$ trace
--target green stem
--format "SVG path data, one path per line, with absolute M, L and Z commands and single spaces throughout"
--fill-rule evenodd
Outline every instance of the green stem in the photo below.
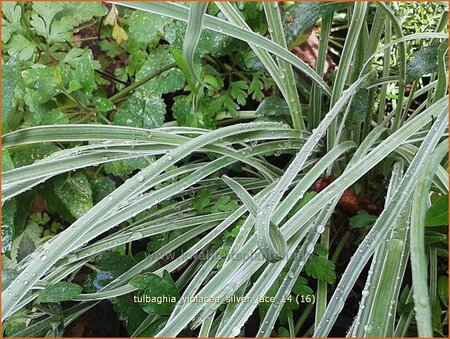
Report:
M 297 337 L 301 329 L 312 310 L 314 306 L 314 304 L 312 303 L 308 303 L 305 308 L 305 309 L 297 322 L 295 326 L 295 334 Z

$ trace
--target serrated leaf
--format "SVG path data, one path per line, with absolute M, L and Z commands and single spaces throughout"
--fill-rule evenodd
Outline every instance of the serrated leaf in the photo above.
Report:
M 299 276 L 294 284 L 292 288 L 292 292 L 296 295 L 304 295 L 304 296 L 313 294 L 313 290 L 308 286 L 308 280 L 301 276 Z
M 248 85 L 245 81 L 239 80 L 241 81 L 235 81 L 230 84 L 230 88 L 229 89 L 231 95 L 233 99 L 235 99 L 238 104 L 242 106 L 246 104 L 246 99 L 248 95 L 247 93 L 248 87 L 249 89 Z
M 377 216 L 368 214 L 367 212 L 361 212 L 363 213 L 359 213 L 351 218 L 350 219 L 350 228 L 354 229 L 357 228 L 362 228 L 371 225 L 373 225 L 377 219 Z
M 170 275 L 167 271 L 164 271 L 163 276 L 159 276 L 153 273 L 147 273 L 137 276 L 130 281 L 131 285 L 139 289 L 138 298 L 144 298 L 144 301 L 139 302 L 139 306 L 146 312 L 150 314 L 166 315 L 170 315 L 174 308 L 176 302 L 170 302 L 171 298 L 178 300 L 180 297 L 178 289 L 175 284 Z M 159 303 L 156 301 L 145 302 L 145 297 L 150 298 L 160 298 L 164 297 L 169 298 L 168 302 L 163 302 Z
M 117 314 L 119 320 L 123 322 L 128 333 L 131 336 L 134 332 L 142 323 L 147 317 L 147 314 L 135 303 L 127 297 L 121 296 L 113 300 L 113 306 L 114 310 Z
M 63 2 L 64 14 L 66 16 L 70 16 L 72 19 L 75 26 L 77 26 L 90 20 L 94 17 L 101 17 L 107 14 L 107 8 L 103 4 L 99 2 L 79 2 Z
M 87 94 L 91 94 L 96 87 L 95 80 L 95 72 L 92 51 L 87 49 L 76 49 L 74 48 L 69 51 L 63 60 L 73 68 L 72 79 L 70 83 L 75 81 L 81 86 L 76 89 L 82 89 Z
M 141 96 L 145 96 L 150 95 L 157 96 L 177 91 L 183 88 L 185 84 L 185 79 L 181 70 L 172 68 L 164 72 L 141 86 L 137 91 Z M 138 81 L 150 75 L 175 62 L 173 57 L 166 48 L 160 47 L 151 52 L 145 62 L 136 75 L 136 80 Z
M 172 21 L 172 19 L 162 16 L 155 14 L 142 11 L 135 11 L 130 17 L 128 22 L 129 26 L 129 38 L 146 47 L 149 45 L 153 45 L 157 43 L 164 31 L 164 27 Z
M 355 123 L 359 123 L 361 120 L 365 119 L 367 115 L 369 112 L 369 91 L 366 89 L 361 89 L 357 92 L 356 92 L 352 99 L 351 106 L 351 111 L 352 117 L 357 120 L 356 121 Z
M 69 211 L 74 218 L 77 219 L 91 209 L 93 205 L 92 194 L 92 189 L 86 175 L 81 172 L 69 175 L 67 178 L 61 178 L 56 180 L 54 184 L 55 195 L 57 196 Z
M 219 198 L 210 209 L 211 214 L 212 213 L 221 212 L 232 211 L 236 210 L 238 208 L 238 204 L 236 200 L 232 199 L 230 196 L 226 195 L 227 196 L 220 196 Z
M 141 169 L 149 165 L 153 161 L 154 157 L 140 157 L 138 158 L 130 159 L 111 162 L 104 165 L 105 171 L 107 174 L 111 174 L 116 176 L 123 177 L 130 174 L 137 169 Z
M 11 199 L 3 204 L 2 209 L 2 242 L 1 240 L 2 246 L 2 253 L 6 253 L 11 251 L 13 239 L 16 236 L 14 230 L 14 217 L 17 207 L 15 199 Z
M 261 72 L 257 72 L 253 74 L 252 80 L 248 90 L 248 94 L 251 95 L 253 100 L 259 100 L 263 99 L 265 95 L 262 91 L 264 88 L 264 83 L 260 80 Z
M 9 125 L 10 120 L 13 113 L 14 91 L 19 81 L 20 77 L 20 69 L 18 59 L 15 57 L 11 57 L 8 61 L 2 65 L 2 123 L 5 123 Z
M 55 81 L 54 73 L 57 67 L 46 67 L 39 67 L 26 70 L 22 72 L 22 77 L 27 87 L 26 92 L 24 99 L 26 104 L 31 108 L 45 103 L 50 100 L 53 96 L 57 94 L 57 85 Z
M 31 41 L 21 34 L 14 34 L 9 41 L 5 46 L 7 51 L 9 55 L 13 56 L 17 56 L 19 60 L 25 61 L 31 59 L 34 54 L 36 50 L 36 45 Z
M 17 31 L 21 30 L 20 22 L 22 14 L 22 7 L 15 2 L 6 2 L 2 4 L 2 14 L 4 15 L 4 19 L 2 21 L 2 42 L 7 43 L 11 37 L 11 35 Z
M 229 36 L 224 35 L 210 30 L 203 30 L 201 34 L 200 40 L 198 44 L 196 54 L 197 52 L 200 57 L 206 54 L 209 54 L 213 56 L 221 56 L 229 53 L 228 48 L 232 40 Z M 173 48 L 174 47 L 182 49 L 184 38 L 186 31 L 187 24 L 183 22 L 179 21 L 174 21 L 165 27 L 165 38 Z
M 69 282 L 58 282 L 47 287 L 43 290 L 39 292 L 37 302 L 42 303 L 59 302 L 64 301 L 68 301 L 72 300 L 80 294 L 82 290 L 82 287 L 76 284 Z
M 124 255 L 114 251 L 107 251 L 98 256 L 95 260 L 94 267 L 95 265 L 95 271 L 88 276 L 84 284 L 85 289 L 89 292 L 95 292 L 105 286 L 114 279 L 118 277 L 127 271 L 131 268 L 136 264 L 136 260 L 129 256 Z
M 94 180 L 92 185 L 93 197 L 93 203 L 96 204 L 116 189 L 116 182 L 111 179 L 107 177 L 101 177 Z
M 336 276 L 334 269 L 335 269 L 334 263 L 327 259 L 320 257 L 315 254 L 311 254 L 308 260 L 305 265 L 304 269 L 306 274 L 316 279 L 323 280 L 329 284 L 333 284 L 335 282 Z
M 407 63 L 406 69 L 407 75 L 407 82 L 411 82 L 420 78 L 425 75 L 431 74 L 437 71 L 438 67 L 438 44 L 432 44 L 432 45 L 424 47 L 414 53 L 411 59 Z
M 21 239 L 19 245 L 16 258 L 17 262 L 20 262 L 26 257 L 33 252 L 36 248 L 34 241 L 26 234 L 24 234 L 24 235 Z
M 211 194 L 207 191 L 200 191 L 195 197 L 192 202 L 192 206 L 193 206 L 197 213 L 201 213 L 205 211 L 206 205 L 207 207 L 210 202 L 211 198 Z
M 154 95 L 150 96 L 146 96 L 139 94 L 134 94 L 126 100 L 122 106 L 116 113 L 113 120 L 114 124 L 133 127 L 152 128 L 161 127 L 165 119 L 166 107 L 164 100 L 159 97 Z
M 448 194 L 440 197 L 436 200 L 428 210 L 426 214 L 425 221 L 425 226 L 435 226 L 448 225 Z
M 115 41 L 101 40 L 99 43 L 100 48 L 105 52 L 108 57 L 113 58 L 114 58 L 120 55 L 123 51 L 122 49 Z
M 31 164 L 38 160 L 42 159 L 55 152 L 61 150 L 57 146 L 53 144 L 43 143 L 44 144 L 32 145 L 23 147 L 20 151 L 16 152 L 14 156 L 13 161 L 15 168 L 20 167 Z

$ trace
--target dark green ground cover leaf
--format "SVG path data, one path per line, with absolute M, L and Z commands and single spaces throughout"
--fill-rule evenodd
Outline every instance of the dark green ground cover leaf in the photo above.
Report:
M 321 18 L 335 11 L 344 9 L 350 5 L 349 3 L 319 2 L 294 2 L 286 11 L 283 16 L 283 26 L 288 46 L 295 41 L 304 30 L 312 26 Z
M 94 205 L 100 201 L 116 189 L 116 182 L 108 177 L 101 177 L 96 179 L 92 182 L 93 201 Z
M 164 31 L 164 27 L 173 20 L 156 14 L 139 11 L 135 11 L 129 18 L 128 25 L 129 23 L 129 29 L 128 33 L 129 39 L 134 41 L 143 46 L 153 45 L 157 43 L 161 36 Z
M 163 276 L 159 276 L 153 273 L 146 273 L 143 275 L 137 276 L 130 281 L 130 284 L 141 290 L 138 294 L 139 297 L 146 297 L 144 296 L 153 297 L 173 297 L 178 300 L 180 296 L 179 292 L 175 284 L 170 275 L 167 271 L 164 271 Z M 152 302 L 144 302 L 138 303 L 142 309 L 149 314 L 170 315 L 175 306 L 175 303 L 167 302 L 162 303 Z
M 55 181 L 54 186 L 55 194 L 61 201 L 71 214 L 74 219 L 78 219 L 90 209 L 93 207 L 92 190 L 90 183 L 85 174 L 80 172 L 68 176 L 65 178 L 60 178 Z
M 325 281 L 329 284 L 333 284 L 336 280 L 336 276 L 334 263 L 327 259 L 322 257 L 322 255 L 326 255 L 328 251 L 322 245 L 317 244 L 313 252 L 306 263 L 304 269 L 306 274 L 311 277 Z
M 433 44 L 417 50 L 412 57 L 407 63 L 407 81 L 410 82 L 420 79 L 422 76 L 436 72 L 438 68 L 438 44 Z
M 448 193 L 447 195 L 439 197 L 432 205 L 427 212 L 425 220 L 425 226 L 435 226 L 448 225 Z
M 275 117 L 290 116 L 290 111 L 288 106 L 285 100 L 279 97 L 266 97 L 260 104 L 256 110 L 256 114 L 265 117 Z
M 113 280 L 121 275 L 131 268 L 137 263 L 135 259 L 129 256 L 121 254 L 115 251 L 107 251 L 98 256 L 93 264 L 95 268 L 94 272 L 88 275 L 84 283 L 84 287 L 87 292 L 95 292 L 103 287 Z
M 37 302 L 42 303 L 56 302 L 67 301 L 72 300 L 80 294 L 82 290 L 82 287 L 76 284 L 68 282 L 61 282 L 54 284 L 47 287 L 38 294 Z
M 377 216 L 368 214 L 369 213 L 364 212 L 360 213 L 359 213 L 351 218 L 350 221 L 350 227 L 353 228 L 362 228 L 371 225 L 373 225 L 377 219 Z
M 6 127 L 6 128 L 10 128 L 10 122 L 14 113 L 13 109 L 14 107 L 14 91 L 20 79 L 20 68 L 18 60 L 16 57 L 11 57 L 8 61 L 2 65 L 2 125 Z

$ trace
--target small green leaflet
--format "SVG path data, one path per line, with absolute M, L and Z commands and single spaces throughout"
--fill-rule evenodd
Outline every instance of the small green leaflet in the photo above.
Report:
M 294 2 L 286 11 L 283 16 L 283 26 L 286 38 L 287 44 L 290 45 L 297 40 L 297 39 L 304 30 L 312 26 L 322 17 L 335 11 L 348 7 L 350 3 L 319 2 Z
M 231 198 L 231 197 L 227 195 L 225 196 L 220 196 L 219 198 L 210 209 L 210 212 L 213 213 L 231 211 L 233 211 L 238 208 L 238 204 L 236 200 L 232 199 Z
M 101 177 L 96 179 L 95 179 L 92 184 L 93 198 L 93 203 L 96 204 L 116 189 L 116 185 L 115 181 L 114 181 L 108 177 Z
M 12 34 L 16 32 L 21 30 L 20 22 L 22 14 L 22 7 L 15 2 L 4 2 L 2 5 L 2 14 L 4 15 L 4 19 L 2 21 L 2 42 L 7 43 L 10 39 Z
M 8 61 L 2 65 L 2 123 L 8 124 L 12 117 L 11 117 L 14 112 L 13 110 L 14 98 L 14 91 L 19 81 L 20 77 L 20 69 L 18 59 L 15 57 L 11 57 Z
M 200 191 L 195 197 L 192 202 L 192 206 L 193 206 L 197 213 L 201 213 L 205 211 L 206 207 L 209 205 L 211 198 L 211 194 L 207 191 Z
M 435 226 L 448 225 L 448 210 L 449 206 L 448 201 L 448 193 L 447 195 L 439 197 L 432 205 L 429 209 L 426 214 L 425 221 L 425 226 Z
M 45 303 L 67 301 L 72 300 L 80 294 L 82 290 L 82 287 L 76 284 L 68 282 L 58 282 L 60 283 L 53 284 L 47 287 L 38 294 L 37 302 L 41 303 Z
M 81 172 L 69 175 L 67 178 L 61 178 L 56 180 L 54 184 L 55 195 L 57 196 L 75 219 L 79 218 L 93 207 L 92 190 L 89 182 L 85 174 Z
M 164 27 L 172 21 L 172 19 L 162 16 L 155 14 L 142 11 L 135 11 L 130 17 L 128 22 L 129 26 L 128 36 L 130 40 L 133 40 L 139 44 L 145 46 L 152 45 L 156 44 L 162 35 L 164 30 Z
M 147 314 L 135 303 L 126 296 L 121 296 L 112 300 L 114 311 L 118 314 L 118 319 L 122 321 L 126 328 L 129 335 L 131 336 L 134 332 L 142 323 L 147 317 Z
M 167 271 L 164 271 L 163 276 L 159 276 L 153 273 L 147 273 L 134 277 L 129 283 L 140 290 L 137 296 L 139 299 L 139 304 L 144 311 L 150 314 L 166 315 L 170 315 L 174 308 L 176 302 L 171 302 L 172 299 L 178 300 L 180 296 L 178 289 L 175 284 L 170 275 Z M 161 298 L 166 297 L 166 302 L 158 303 L 156 298 Z M 147 297 L 149 302 L 145 301 Z
M 406 68 L 407 76 L 407 81 L 410 82 L 420 79 L 422 76 L 426 75 L 431 74 L 437 71 L 438 67 L 438 50 L 439 44 L 432 44 L 432 45 L 424 47 L 414 53 L 412 58 L 407 62 L 407 70 Z
M 128 98 L 122 106 L 116 113 L 113 120 L 114 124 L 133 127 L 152 128 L 161 127 L 164 121 L 166 112 L 166 106 L 163 99 L 156 95 L 148 96 L 134 94 Z
M 89 275 L 84 282 L 84 286 L 87 292 L 93 293 L 100 289 L 119 276 L 126 272 L 136 264 L 136 260 L 129 256 L 124 255 L 114 251 L 106 251 L 97 257 L 94 264 L 95 268 L 95 271 Z
M 354 229 L 357 228 L 362 228 L 371 225 L 373 225 L 377 219 L 377 216 L 368 214 L 367 212 L 361 212 L 354 216 L 350 219 L 350 227 Z
M 139 87 L 140 88 L 136 91 L 142 95 L 152 95 L 157 96 L 177 91 L 183 88 L 185 84 L 185 79 L 182 71 L 176 68 L 172 68 L 164 72 L 160 75 L 152 79 Z M 151 51 L 147 59 L 136 75 L 136 81 L 142 80 L 146 77 L 159 71 L 164 67 L 176 62 L 166 47 L 160 47 Z
M 305 265 L 304 269 L 306 274 L 316 279 L 323 280 L 329 284 L 333 284 L 336 279 L 335 267 L 334 263 L 327 259 L 320 256 L 327 254 L 327 250 L 319 244 L 317 244 L 314 250 L 314 253 L 311 254 L 308 260 Z

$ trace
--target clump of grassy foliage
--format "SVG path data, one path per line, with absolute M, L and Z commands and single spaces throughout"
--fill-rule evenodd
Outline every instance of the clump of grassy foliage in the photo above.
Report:
M 361 337 L 445 336 L 448 323 L 447 259 L 448 187 L 447 4 L 383 3 L 232 2 L 198 3 L 125 2 L 121 3 L 7 2 L 2 5 L 2 254 L 2 317 L 4 336 L 59 336 L 102 301 L 108 299 L 128 336 L 278 337 L 345 335 Z M 320 40 L 313 67 L 291 52 L 307 39 L 312 30 Z M 339 67 L 323 76 L 330 53 Z

